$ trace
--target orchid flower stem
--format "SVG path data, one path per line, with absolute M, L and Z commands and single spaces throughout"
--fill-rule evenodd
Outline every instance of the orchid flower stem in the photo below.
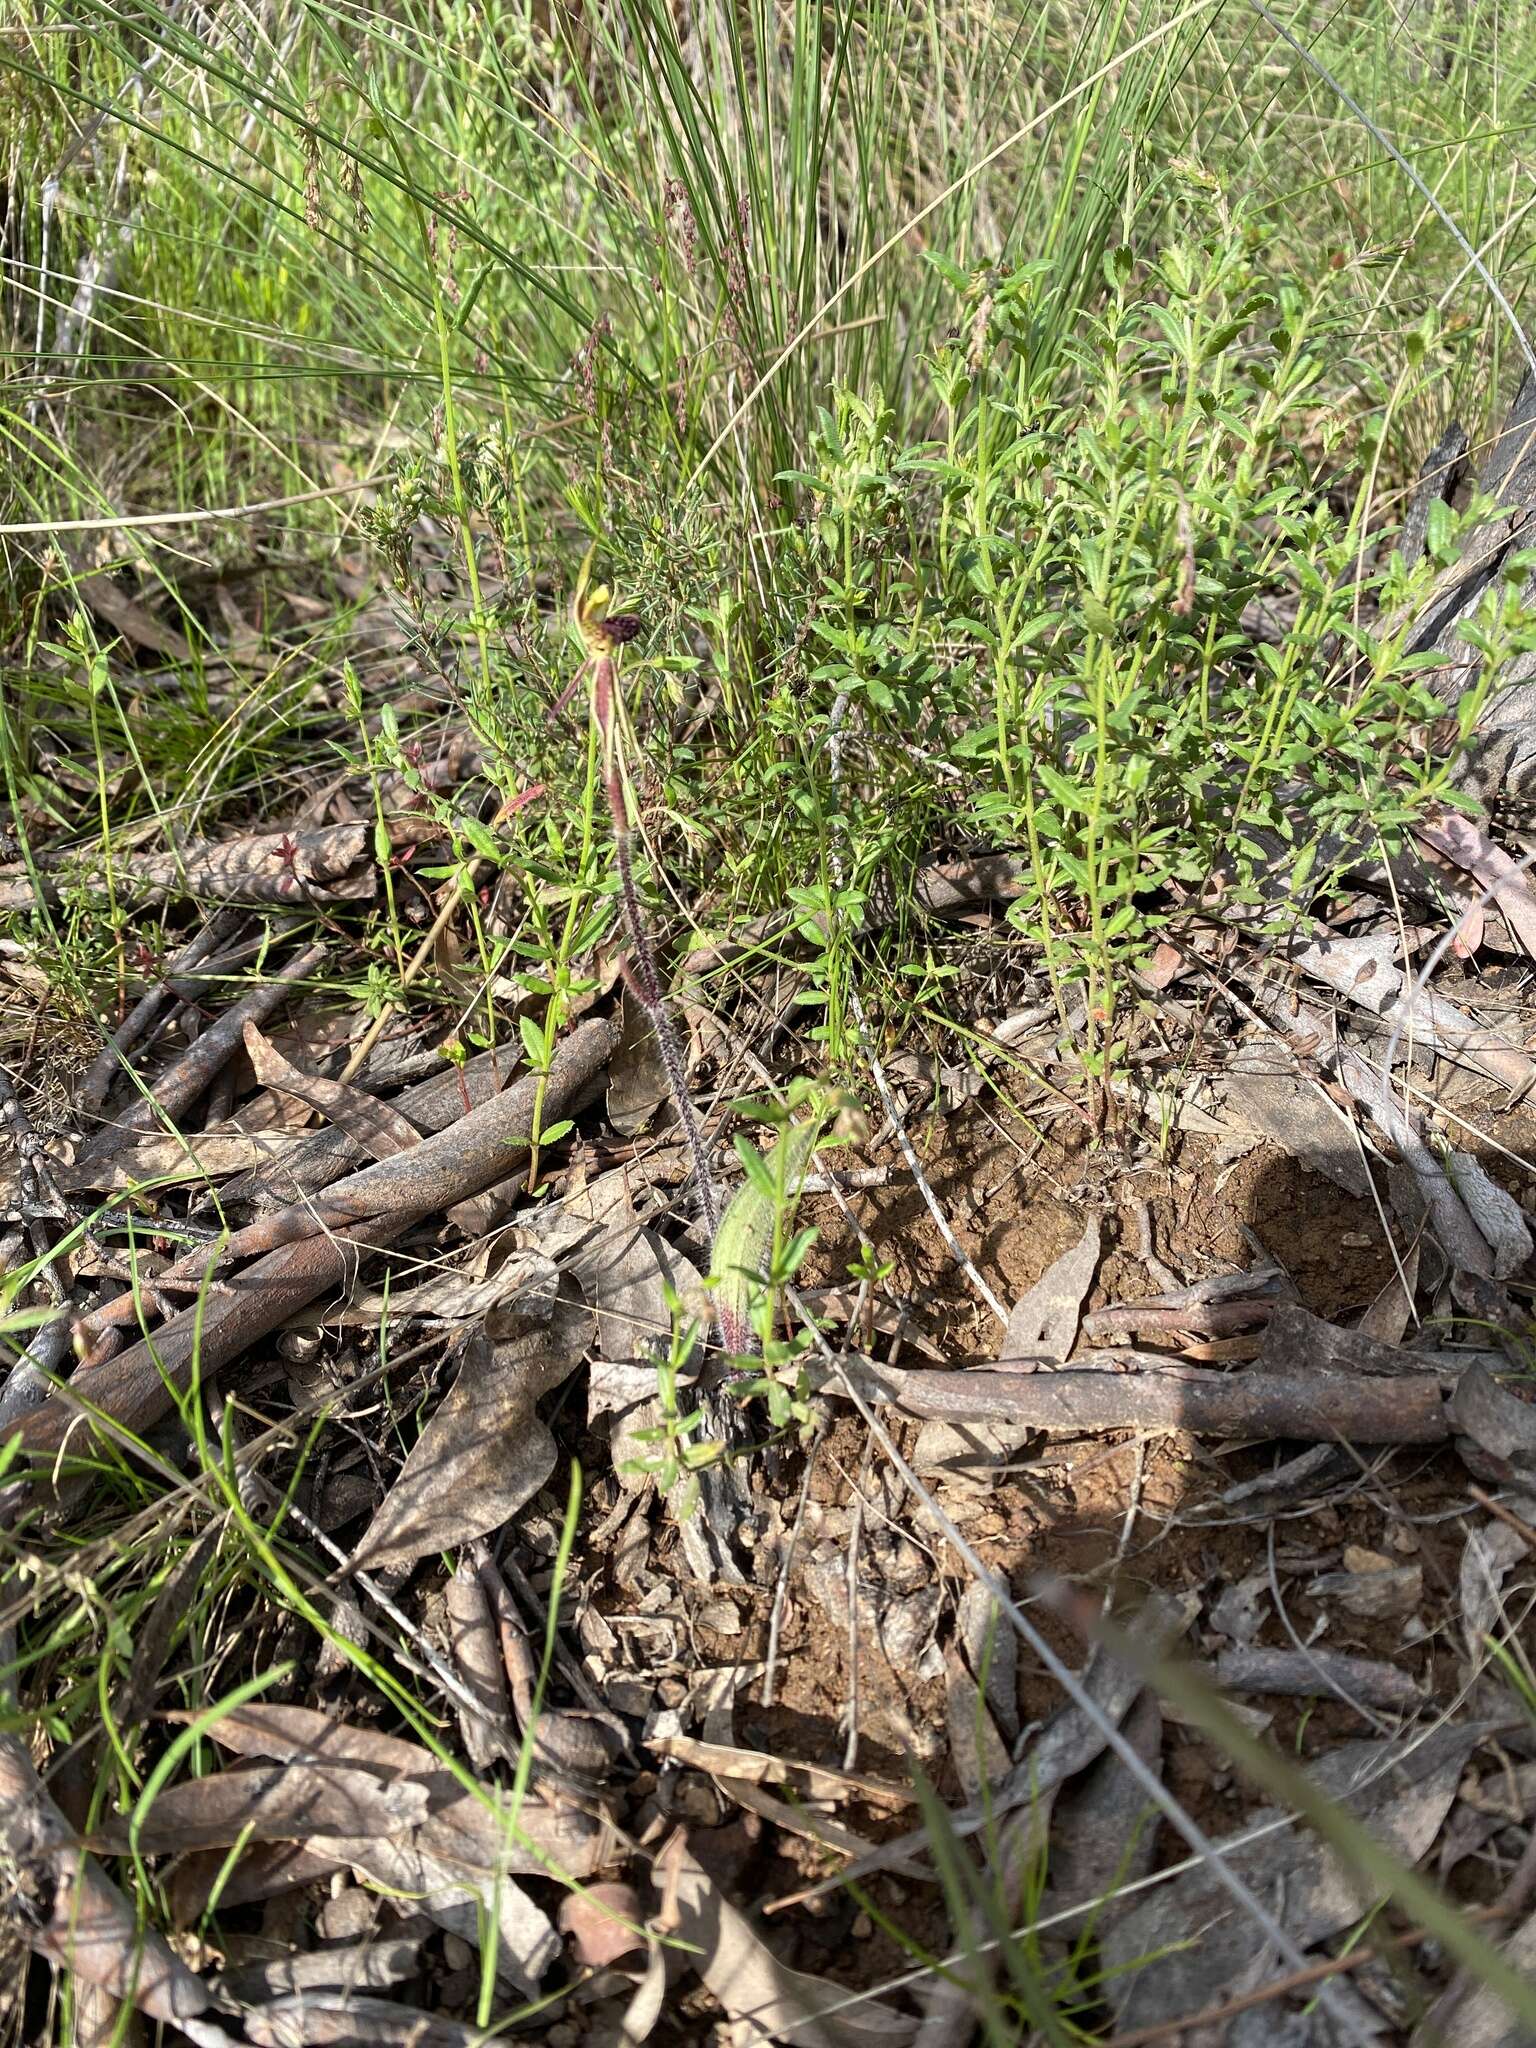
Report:
M 613 827 L 620 900 L 631 952 L 624 975 L 651 1025 L 694 1168 L 701 1212 L 712 1249 L 721 1221 L 719 1196 L 710 1168 L 699 1122 L 689 1091 L 680 1045 L 666 998 L 634 876 L 633 839 L 628 800 L 613 741 L 614 663 L 606 654 L 594 664 L 593 709 L 603 746 L 605 786 Z

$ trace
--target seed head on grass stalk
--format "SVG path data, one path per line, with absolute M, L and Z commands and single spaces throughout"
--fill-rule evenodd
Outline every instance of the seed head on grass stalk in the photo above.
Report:
M 616 710 L 619 650 L 640 632 L 641 622 L 634 614 L 609 612 L 609 588 L 590 584 L 593 550 L 589 549 L 578 577 L 572 610 L 587 656 L 561 703 L 567 701 L 584 674 L 590 671 L 592 713 L 601 751 L 600 768 L 612 821 L 620 900 L 629 946 L 629 958 L 621 965 L 625 981 L 643 1008 L 652 1029 L 693 1163 L 702 1217 L 713 1249 L 720 1225 L 720 1204 L 694 1106 L 688 1092 L 685 1068 L 634 878 L 632 826 L 619 749 Z

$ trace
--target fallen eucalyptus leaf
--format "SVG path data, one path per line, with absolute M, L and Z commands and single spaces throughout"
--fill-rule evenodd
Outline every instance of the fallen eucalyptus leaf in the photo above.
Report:
M 598 1882 L 571 1893 L 562 1904 L 559 1915 L 559 1928 L 572 1942 L 578 1962 L 587 1969 L 605 1969 L 624 1956 L 648 1947 L 647 1937 L 641 1924 L 641 1904 L 632 1886 L 617 1882 Z
M 4 1841 L 9 1930 L 57 1968 L 136 2007 L 153 2019 L 169 2022 L 195 2042 L 226 2039 L 218 2027 L 205 2028 L 197 2018 L 210 2004 L 209 1992 L 156 1931 L 147 1926 L 95 1860 L 81 1850 L 77 1836 L 40 1781 L 27 1750 L 14 1736 L 0 1733 L 0 1834 Z
M 1470 818 L 1459 812 L 1435 811 L 1415 820 L 1412 829 L 1415 836 L 1455 863 L 1493 891 L 1493 899 L 1513 935 L 1531 958 L 1536 959 L 1536 900 L 1531 894 L 1527 878 L 1509 854 L 1499 847 Z
M 1267 1935 L 1238 1910 L 1231 1898 L 1201 1863 L 1181 1873 L 1113 1922 L 1104 1937 L 1105 1985 L 1122 2029 L 1162 2025 L 1260 1983 L 1275 1967 Z M 1429 1851 L 1451 1806 L 1464 1763 L 1486 1731 L 1474 1726 L 1441 1727 L 1421 1739 L 1347 1742 L 1307 1771 L 1315 1788 L 1343 1806 L 1396 1860 L 1413 1867 Z M 1251 1816 L 1235 1836 L 1218 1842 L 1228 1866 L 1276 1908 L 1290 1936 L 1303 1950 L 1337 1933 L 1370 1910 L 1375 1896 L 1332 1849 L 1289 1817 L 1269 1808 Z M 1266 1822 L 1288 1822 L 1245 1844 L 1241 1839 Z
M 253 1022 L 247 1021 L 243 1029 L 245 1047 L 259 1083 L 295 1098 L 324 1116 L 329 1123 L 359 1145 L 371 1157 L 379 1161 L 420 1144 L 422 1135 L 399 1110 L 344 1082 L 307 1074 L 294 1067 Z
M 495 1840 L 463 1806 L 436 1817 L 407 1836 L 371 1837 L 316 1836 L 315 1847 L 333 1854 L 377 1885 L 412 1898 L 433 1921 L 478 1949 L 493 1926 L 497 1936 L 496 1967 L 530 1996 L 560 1952 L 559 1939 L 547 1915 L 514 1880 L 511 1871 L 527 1872 L 530 1859 L 513 1845 L 510 1836 Z M 481 1802 L 470 1799 L 466 1804 L 485 1816 Z M 465 1845 L 475 1838 L 475 1854 L 465 1854 Z
M 1379 1570 L 1339 1571 L 1321 1574 L 1307 1583 L 1305 1590 L 1309 1598 L 1336 1601 L 1346 1612 L 1361 1618 L 1376 1619 L 1402 1617 L 1417 1612 L 1422 1600 L 1423 1574 L 1421 1565 L 1413 1564 Z
M 1449 1417 L 1458 1435 L 1458 1449 L 1464 1463 L 1479 1477 L 1501 1483 L 1527 1483 L 1536 1472 L 1536 1410 L 1495 1379 L 1482 1365 L 1472 1365 L 1461 1376 L 1447 1405 Z
M 1043 1920 L 1071 1907 L 1093 1908 L 1092 1925 L 1101 1931 L 1116 1906 L 1097 1906 L 1116 1888 L 1133 1884 L 1150 1870 L 1158 1832 L 1159 1814 L 1118 1753 L 1107 1750 L 1058 1793 L 1053 1818 L 1048 1869 L 1049 1886 L 1035 1912 Z M 1148 1766 L 1160 1774 L 1163 1718 L 1156 1695 L 1148 1688 L 1133 1703 L 1122 1722 L 1122 1732 Z M 1066 1938 L 1075 1939 L 1082 1929 L 1075 1922 Z
M 673 1908 L 673 1931 L 696 1952 L 690 1959 L 706 1986 L 741 2030 L 737 2037 L 742 2047 L 785 2041 L 797 2048 L 895 2048 L 911 2039 L 916 2026 L 901 2013 L 872 1999 L 848 2006 L 845 1986 L 793 1970 L 781 1962 L 724 1896 L 689 1849 L 686 1834 L 680 1829 L 655 1857 L 656 1882 Z
M 1518 1272 L 1530 1257 L 1534 1246 L 1522 1211 L 1512 1196 L 1492 1180 L 1480 1163 L 1470 1154 L 1453 1151 L 1447 1156 L 1446 1169 L 1456 1191 L 1492 1253 L 1492 1279 L 1506 1280 Z
M 449 1268 L 408 1289 L 374 1290 L 355 1296 L 338 1311 L 328 1311 L 316 1319 L 328 1326 L 376 1328 L 386 1313 L 391 1319 L 420 1319 L 463 1322 L 513 1314 L 526 1324 L 549 1320 L 558 1292 L 558 1270 L 553 1261 L 539 1250 L 516 1251 L 492 1272 L 478 1277 L 468 1268 Z
M 1094 1280 L 1100 1254 L 1100 1232 L 1097 1218 L 1090 1217 L 1077 1244 L 1056 1259 L 1016 1304 L 1009 1317 L 999 1356 L 1000 1364 L 1018 1358 L 1065 1362 L 1075 1344 L 1083 1303 Z
M 1004 1365 L 1014 1360 L 1065 1362 L 1076 1341 L 1084 1302 L 1091 1287 L 1100 1256 L 1100 1232 L 1097 1218 L 1090 1217 L 1078 1242 L 1057 1258 L 1014 1306 L 1005 1329 L 998 1360 Z M 912 1454 L 918 1472 L 948 1468 L 954 1477 L 967 1478 L 967 1467 L 981 1466 L 980 1481 L 986 1483 L 986 1466 L 1010 1457 L 1031 1433 L 1027 1424 L 998 1421 L 976 1421 L 960 1425 L 940 1420 L 928 1420 L 920 1428 Z
M 1484 2048 L 1529 2048 L 1530 2030 L 1512 2014 L 1494 1989 L 1476 1984 L 1449 2009 L 1443 2003 L 1432 2008 L 1412 2036 L 1410 2048 Z M 1536 1976 L 1536 1914 L 1531 1915 L 1501 1948 L 1506 1960 L 1524 1974 Z
M 126 1854 L 136 1845 L 141 1854 L 157 1854 L 233 1845 L 239 1841 L 307 1841 L 322 1833 L 391 1834 L 418 1825 L 427 1818 L 428 1796 L 424 1787 L 408 1780 L 383 1778 L 367 1769 L 333 1762 L 299 1761 L 211 1773 L 164 1788 L 134 1830 L 130 1817 L 111 1820 L 91 1838 L 91 1847 L 101 1854 Z
M 653 1027 L 643 1005 L 623 986 L 620 997 L 620 1042 L 609 1064 L 606 1105 L 608 1121 L 621 1136 L 630 1137 L 648 1129 L 661 1105 L 670 1102 L 670 1088 Z
M 1212 1096 L 1230 1123 L 1267 1139 L 1310 1171 L 1320 1173 L 1358 1199 L 1370 1193 L 1369 1175 L 1349 1116 L 1333 1102 L 1316 1080 L 1303 1077 L 1288 1049 L 1273 1040 L 1256 1039 L 1238 1049 L 1228 1066 L 1211 1083 Z
M 537 1401 L 574 1371 L 592 1339 L 592 1315 L 585 1307 L 563 1297 L 548 1326 L 494 1343 L 481 1334 L 469 1340 L 456 1380 L 416 1442 L 354 1554 L 353 1567 L 405 1564 L 502 1527 L 540 1489 L 555 1468 L 555 1442 L 535 1411 Z
M 1488 1653 L 1487 1639 L 1495 1634 L 1503 1611 L 1502 1583 L 1511 1569 L 1531 1554 L 1518 1531 L 1499 1521 L 1468 1528 L 1459 1568 L 1459 1607 L 1463 1636 L 1474 1667 L 1482 1665 Z

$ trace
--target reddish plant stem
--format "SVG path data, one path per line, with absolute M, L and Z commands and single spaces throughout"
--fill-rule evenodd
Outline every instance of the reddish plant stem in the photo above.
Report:
M 634 877 L 631 827 L 627 797 L 611 743 L 614 669 L 611 656 L 599 657 L 594 670 L 593 709 L 605 755 L 604 783 L 612 822 L 621 905 L 632 955 L 625 969 L 625 979 L 644 1009 L 651 1026 L 694 1167 L 702 1216 L 712 1246 L 720 1225 L 720 1204 L 697 1116 L 687 1086 L 686 1069 L 661 980 Z

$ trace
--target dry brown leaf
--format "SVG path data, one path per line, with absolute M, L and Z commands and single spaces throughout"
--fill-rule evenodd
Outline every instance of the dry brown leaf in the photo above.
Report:
M 1100 1254 L 1100 1233 L 1097 1218 L 1090 1217 L 1077 1244 L 1056 1259 L 1017 1303 L 1009 1317 L 998 1361 L 1044 1358 L 1057 1363 L 1066 1361 L 1075 1343 L 1083 1305 L 1094 1278 Z
M 72 1193 L 138 1190 L 155 1181 L 171 1183 L 220 1179 L 236 1173 L 279 1166 L 305 1142 L 305 1134 L 282 1131 L 214 1132 L 183 1138 L 162 1133 L 142 1138 L 107 1156 L 93 1156 L 56 1169 L 59 1185 Z M 4 1198 L 8 1182 L 0 1179 L 0 1198 Z
M 171 1868 L 165 1882 L 174 1927 L 184 1929 L 194 1926 L 215 1902 L 224 1910 L 307 1887 L 331 1875 L 340 1866 L 337 1857 L 319 1855 L 298 1843 L 254 1844 L 232 1861 L 226 1849 L 194 1852 Z
M 220 1746 L 242 1755 L 270 1757 L 279 1760 L 319 1760 L 354 1763 L 384 1774 L 439 1776 L 456 1797 L 460 1788 L 442 1763 L 423 1746 L 336 1719 L 313 1709 L 260 1701 L 248 1703 L 221 1714 L 209 1732 Z M 179 1713 L 167 1717 L 174 1722 L 187 1722 L 192 1716 Z
M 667 1952 L 656 1939 L 651 1939 L 646 1970 L 625 2012 L 620 2031 L 621 2048 L 637 2048 L 649 2038 L 661 2015 L 667 1987 Z
M 287 1760 L 347 1761 L 391 1776 L 412 1776 L 428 1786 L 430 1815 L 420 1832 L 430 1852 L 471 1872 L 491 1870 L 501 1858 L 503 1868 L 526 1874 L 546 1869 L 551 1859 L 571 1876 L 584 1877 L 597 1867 L 596 1850 L 605 1833 L 598 1823 L 568 1808 L 557 1812 L 529 1799 L 523 1801 L 516 1826 L 508 1835 L 493 1794 L 482 1798 L 466 1792 L 460 1779 L 423 1746 L 327 1717 L 316 1710 L 254 1701 L 222 1715 L 210 1731 L 216 1742 L 238 1753 Z
M 711 1775 L 762 1783 L 788 1783 L 803 1779 L 812 1797 L 845 1801 L 853 1797 L 892 1807 L 911 1806 L 916 1796 L 911 1787 L 763 1752 L 684 1736 L 657 1733 L 648 1738 L 647 1747 L 657 1754 Z
M 987 1707 L 1005 1740 L 1011 1747 L 1020 1731 L 1018 1696 L 1018 1636 L 1003 1616 L 990 1590 L 974 1579 L 967 1584 L 959 1599 L 956 1615 L 956 1639 L 972 1675 L 982 1687 Z
M 597 1315 L 598 1364 L 627 1365 L 646 1355 L 649 1346 L 669 1339 L 672 1322 L 665 1295 L 668 1284 L 704 1316 L 702 1283 L 695 1268 L 654 1233 L 639 1225 L 630 1198 L 626 1174 L 615 1172 L 602 1175 L 569 1197 L 539 1232 L 539 1244 L 578 1282 Z M 602 1385 L 602 1372 L 594 1371 L 594 1386 Z M 592 1412 L 603 1412 L 600 1399 Z
M 421 1824 L 428 1815 L 428 1792 L 422 1784 L 405 1779 L 383 1777 L 362 1767 L 305 1761 L 274 1764 L 218 1772 L 161 1790 L 134 1833 L 129 1818 L 112 1820 L 90 1840 L 97 1854 L 127 1854 L 135 1843 L 142 1854 L 156 1854 L 229 1846 L 238 1841 L 309 1841 L 324 1834 L 392 1834 Z
M 851 1858 L 863 1858 L 875 1852 L 875 1846 L 870 1839 L 830 1819 L 800 1800 L 791 1802 L 777 1798 L 757 1782 L 722 1775 L 713 1779 L 720 1793 L 771 1823 L 774 1827 L 813 1841 L 832 1853 Z M 887 1867 L 930 1882 L 932 1871 L 914 1859 L 897 1859 Z
M 358 1295 L 337 1312 L 326 1313 L 322 1319 L 328 1327 L 377 1327 L 385 1313 L 393 1319 L 422 1319 L 449 1322 L 473 1321 L 510 1313 L 527 1323 L 548 1322 L 558 1291 L 558 1269 L 542 1251 L 517 1251 L 493 1272 L 475 1274 L 475 1261 L 441 1271 L 411 1288 L 390 1291 L 374 1290 Z
M 1346 1569 L 1322 1574 L 1307 1583 L 1305 1590 L 1309 1598 L 1336 1600 L 1345 1611 L 1363 1618 L 1400 1618 L 1418 1612 L 1423 1596 L 1423 1570 L 1419 1564 L 1393 1565 L 1387 1560 L 1368 1566 L 1350 1565 L 1350 1547 L 1346 1547 Z
M 647 1129 L 661 1105 L 671 1100 L 669 1085 L 654 1031 L 644 1008 L 625 986 L 620 997 L 620 1044 L 610 1064 L 606 1104 L 608 1121 L 621 1136 L 630 1137 Z
M 257 1702 L 223 1715 L 212 1731 L 218 1742 L 243 1754 L 274 1755 L 290 1762 L 346 1762 L 397 1784 L 414 1784 L 425 1793 L 426 1812 L 420 1821 L 387 1834 L 312 1833 L 307 1846 L 317 1856 L 351 1866 L 382 1888 L 414 1895 L 431 1918 L 475 1945 L 493 1923 L 499 1931 L 498 1966 L 530 1993 L 559 1950 L 558 1938 L 546 1915 L 511 1880 L 519 1876 L 551 1874 L 571 1882 L 589 1878 L 609 1853 L 608 1829 L 573 1806 L 556 1809 L 526 1797 L 515 1810 L 505 1796 L 486 1790 L 483 1796 L 465 1792 L 458 1777 L 421 1746 L 335 1721 L 311 1710 Z
M 1000 1349 L 1000 1363 L 1043 1360 L 1059 1363 L 1066 1361 L 1076 1341 L 1083 1305 L 1093 1281 L 1101 1251 L 1098 1219 L 1090 1217 L 1078 1242 L 1055 1260 L 1016 1304 L 1009 1317 Z M 987 1464 L 1010 1456 L 1025 1441 L 1030 1426 L 1010 1421 L 978 1421 L 961 1425 L 931 1419 L 920 1429 L 912 1455 L 918 1471 L 951 1468 L 957 1478 L 966 1476 L 966 1468 Z
M 1256 1364 L 1256 1370 L 1283 1376 L 1334 1373 L 1356 1376 L 1388 1377 L 1423 1373 L 1429 1363 L 1424 1354 L 1377 1341 L 1361 1327 L 1347 1329 L 1317 1317 L 1299 1303 L 1281 1301 L 1273 1307 Z
M 728 1901 L 689 1849 L 686 1834 L 680 1829 L 660 1851 L 655 1864 L 656 1882 L 671 1906 L 672 1930 L 699 1953 L 690 1959 L 707 1987 L 730 2017 L 739 2023 L 741 2047 L 786 2041 L 799 2048 L 895 2048 L 912 2038 L 916 2023 L 894 2009 L 869 1998 L 852 2003 L 845 1987 L 785 1966 Z
M 623 1486 L 638 1492 L 651 1483 L 645 1464 L 648 1452 L 639 1435 L 660 1424 L 655 1367 L 644 1361 L 649 1350 L 670 1338 L 672 1320 L 665 1293 L 669 1285 L 685 1304 L 696 1303 L 704 1316 L 702 1280 L 690 1261 L 636 1221 L 625 1174 L 605 1173 L 567 1199 L 540 1230 L 540 1242 L 579 1283 L 597 1315 L 597 1354 L 591 1366 L 588 1400 L 589 1424 L 607 1413 L 614 1470 Z
M 592 1342 L 592 1315 L 585 1307 L 565 1297 L 558 1304 L 548 1326 L 494 1343 L 480 1334 L 467 1345 L 455 1382 L 422 1432 L 353 1556 L 354 1567 L 404 1564 L 502 1527 L 547 1480 L 555 1465 L 555 1442 L 535 1411 L 537 1401 L 572 1372 Z
M 1396 1345 L 1402 1342 L 1413 1313 L 1413 1303 L 1417 1292 L 1422 1244 L 1416 1239 L 1401 1256 L 1388 1280 L 1361 1317 L 1357 1328 L 1375 1342 Z
M 1498 1635 L 1504 1615 L 1503 1582 L 1511 1570 L 1531 1555 L 1522 1533 L 1503 1522 L 1491 1521 L 1485 1525 L 1469 1526 L 1460 1561 L 1457 1608 L 1464 1642 L 1473 1669 L 1480 1667 L 1489 1654 L 1489 1638 Z
M 1054 1810 L 1048 1866 L 1049 1889 L 1036 1912 L 1043 1919 L 1070 1906 L 1092 1907 L 1116 1888 L 1132 1884 L 1150 1870 L 1161 1816 L 1118 1752 L 1107 1751 L 1061 1790 Z M 1145 1689 L 1125 1716 L 1121 1731 L 1146 1764 L 1161 1776 L 1163 1716 L 1155 1693 Z M 1093 1925 L 1101 1929 L 1106 1922 L 1102 1908 L 1094 1913 Z
M 1480 1026 L 1464 1012 L 1430 990 L 1416 991 L 1395 962 L 1399 943 L 1396 927 L 1345 937 L 1331 935 L 1293 951 L 1291 961 L 1309 975 L 1389 1025 L 1402 1024 L 1399 1058 L 1413 1045 L 1436 1048 L 1447 1057 L 1478 1068 L 1508 1086 L 1524 1090 L 1536 1076 L 1536 1068 L 1527 1054 L 1509 1045 L 1507 1038 Z
M 258 1082 L 304 1102 L 378 1161 L 419 1144 L 422 1135 L 398 1110 L 345 1083 L 305 1073 L 294 1067 L 253 1022 L 247 1022 L 242 1036 Z
M 1536 1472 L 1536 1409 L 1500 1383 L 1481 1365 L 1472 1365 L 1460 1377 L 1448 1405 L 1450 1418 L 1459 1436 L 1458 1449 L 1474 1475 L 1503 1484 L 1529 1483 Z
M 147 1616 L 136 1627 L 129 1678 L 118 1694 L 116 1712 L 119 1723 L 129 1725 L 145 1720 L 152 1709 L 157 1684 L 179 1624 L 185 1619 L 191 1607 L 190 1589 L 199 1583 L 220 1542 L 222 1531 L 217 1525 L 209 1529 L 184 1554 L 168 1576 Z
M 1290 1050 L 1271 1039 L 1256 1039 L 1238 1049 L 1228 1066 L 1211 1082 L 1211 1095 L 1225 1117 L 1238 1127 L 1267 1138 L 1311 1171 L 1319 1172 L 1359 1199 L 1369 1195 L 1371 1182 L 1349 1115 L 1334 1105 L 1317 1081 L 1302 1075 Z
M 497 1970 L 513 1979 L 529 1996 L 560 1952 L 559 1939 L 548 1917 L 514 1881 L 514 1874 L 542 1873 L 544 1866 L 499 1825 L 486 1829 L 467 1812 L 448 1810 L 408 1836 L 315 1837 L 316 1847 L 337 1857 L 380 1887 L 410 1896 L 433 1921 L 478 1949 L 493 1924 L 498 1934 Z M 573 1843 L 584 1828 L 581 1817 L 573 1816 L 570 1831 Z M 465 1802 L 488 1819 L 479 1800 Z M 525 1807 L 523 1817 L 548 1810 Z
M 1524 1214 L 1514 1197 L 1493 1181 L 1479 1161 L 1469 1153 L 1453 1151 L 1446 1156 L 1445 1167 L 1457 1195 L 1491 1252 L 1491 1278 L 1504 1281 L 1519 1273 L 1533 1252 L 1533 1242 Z
M 1536 898 L 1532 897 L 1527 877 L 1510 855 L 1491 841 L 1472 819 L 1458 812 L 1443 812 L 1416 819 L 1412 828 L 1415 836 L 1475 877 L 1477 881 L 1492 890 L 1493 899 L 1511 931 L 1530 957 L 1536 960 Z
M 521 1747 L 511 1721 L 507 1698 L 505 1670 L 487 1597 L 473 1562 L 464 1554 L 444 1591 L 449 1637 L 454 1665 L 466 1688 L 481 1705 L 477 1714 L 460 1701 L 458 1707 L 460 1727 L 469 1761 L 480 1770 L 498 1759 L 515 1761 Z
M 195 2016 L 206 2010 L 210 1995 L 153 1928 L 147 1927 L 94 1859 L 82 1853 L 75 1833 L 43 1786 L 25 1749 L 12 1735 L 0 1734 L 0 1838 L 5 1846 L 3 1897 L 11 1929 L 36 1953 L 154 2018 L 173 2023 L 193 2041 L 225 2039 L 219 2028 L 204 2029 Z
M 977 1683 L 956 1645 L 950 1643 L 945 1650 L 946 1715 L 952 1763 L 966 1800 L 978 1799 L 984 1787 L 1005 1776 L 1010 1766 L 1010 1754 Z
M 1105 1935 L 1106 1985 L 1123 2029 L 1170 2023 L 1276 1971 L 1265 1931 L 1233 1909 L 1230 1899 L 1203 1862 L 1178 1875 L 1115 1920 Z M 1485 1731 L 1471 1725 L 1441 1728 L 1421 1739 L 1348 1742 L 1307 1770 L 1315 1788 L 1345 1805 L 1391 1855 L 1412 1867 L 1429 1851 L 1451 1806 L 1463 1766 Z M 1291 1826 L 1270 1832 L 1244 1846 L 1218 1840 L 1225 1861 L 1265 1899 L 1275 1901 L 1288 1932 L 1302 1950 L 1333 1935 L 1368 1912 L 1372 1896 L 1338 1856 L 1314 1835 Z M 1239 1835 L 1278 1817 L 1269 1809 L 1249 1816 Z M 1200 1929 L 1198 1944 L 1187 1939 L 1192 1929 Z
M 1411 1715 L 1424 1705 L 1424 1692 L 1411 1674 L 1384 1660 L 1312 1647 L 1299 1649 L 1247 1646 L 1220 1651 L 1213 1672 L 1222 1691 L 1293 1697 L 1338 1698 L 1360 1708 Z
M 1412 2036 L 1410 2048 L 1476 2048 L 1529 2048 L 1530 2031 L 1512 2015 L 1503 1999 L 1490 1986 L 1474 1985 L 1448 2009 L 1443 2003 L 1432 2008 Z M 1523 1973 L 1536 1978 L 1536 1913 L 1529 1917 L 1501 1947 L 1505 1959 Z
M 630 1885 L 619 1882 L 597 1882 L 570 1894 L 560 1907 L 559 1929 L 572 1940 L 578 1962 L 587 1969 L 605 1969 L 622 1957 L 648 1947 L 638 1895 Z
M 68 554 L 76 573 L 73 587 L 94 614 L 137 648 L 162 656 L 169 663 L 190 665 L 195 660 L 192 648 L 181 633 L 160 621 L 148 607 L 114 583 L 110 570 L 87 566 L 82 550 L 74 549 Z

